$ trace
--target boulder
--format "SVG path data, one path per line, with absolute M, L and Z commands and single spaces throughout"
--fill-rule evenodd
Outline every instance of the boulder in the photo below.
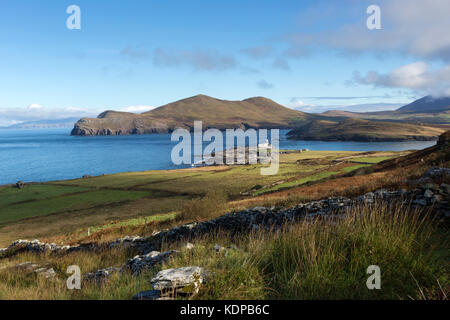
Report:
M 189 267 L 185 267 L 174 269 L 169 269 L 161 271 L 150 281 L 152 285 L 154 290 L 158 290 L 164 293 L 172 293 L 186 295 L 194 294 L 198 293 L 200 287 L 206 280 L 207 274 L 203 268 L 196 266 L 191 266 Z

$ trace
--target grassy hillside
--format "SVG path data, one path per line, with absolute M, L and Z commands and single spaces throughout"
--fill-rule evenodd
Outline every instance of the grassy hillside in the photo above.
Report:
M 276 176 L 260 176 L 260 165 L 207 167 L 175 170 L 123 173 L 83 179 L 56 181 L 47 183 L 26 185 L 24 189 L 18 189 L 14 187 L 4 187 L 0 189 L 0 247 L 17 238 L 44 238 L 67 235 L 82 229 L 80 234 L 87 235 L 87 228 L 97 228 L 105 224 L 121 221 L 129 221 L 132 225 L 137 221 L 146 222 L 137 219 L 163 215 L 173 217 L 173 213 L 179 213 L 185 204 L 192 199 L 199 199 L 211 191 L 217 190 L 227 194 L 229 205 L 222 210 L 245 207 L 247 199 L 266 203 L 265 196 L 277 191 L 284 190 L 344 174 L 360 167 L 402 154 L 387 152 L 378 153 L 327 151 L 311 151 L 307 152 L 291 152 L 280 155 L 280 170 Z M 101 233 L 102 237 L 116 237 L 115 228 L 113 234 Z
M 289 128 L 309 117 L 307 114 L 284 107 L 269 99 L 261 97 L 252 98 L 241 101 L 230 101 L 217 99 L 203 95 L 199 95 L 168 104 L 142 114 L 135 114 L 122 112 L 108 111 L 104 112 L 96 119 L 85 118 L 76 123 L 72 135 L 103 135 L 136 134 L 163 132 L 169 132 L 177 127 L 192 129 L 195 120 L 202 120 L 204 128 L 216 128 L 220 129 L 235 128 Z
M 341 121 L 319 120 L 313 120 L 290 131 L 288 135 L 291 139 L 302 140 L 351 141 L 392 141 L 415 140 L 436 140 L 439 135 L 445 131 L 445 129 L 416 124 L 380 121 L 373 121 L 358 119 L 346 119 Z

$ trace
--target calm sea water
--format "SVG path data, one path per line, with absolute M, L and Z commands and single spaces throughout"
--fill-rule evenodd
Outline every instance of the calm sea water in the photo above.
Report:
M 14 183 L 20 180 L 28 182 L 33 181 L 38 182 L 56 180 L 78 178 L 85 174 L 92 175 L 97 175 L 123 172 L 182 168 L 182 166 L 174 166 L 171 161 L 171 150 L 178 142 L 171 142 L 169 134 L 161 134 L 125 136 L 80 137 L 70 136 L 70 129 L 31 129 L 29 130 L 0 130 L 0 184 Z M 435 142 L 383 142 L 377 143 L 349 142 L 293 141 L 285 139 L 287 131 L 280 131 L 280 149 L 339 150 L 358 151 L 423 149 L 435 144 Z

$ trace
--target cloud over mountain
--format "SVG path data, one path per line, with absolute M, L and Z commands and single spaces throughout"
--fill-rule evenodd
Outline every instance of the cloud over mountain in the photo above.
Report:
M 427 62 L 420 61 L 399 67 L 386 74 L 382 74 L 375 71 L 371 71 L 364 75 L 362 75 L 358 72 L 354 72 L 352 80 L 349 82 L 366 85 L 371 85 L 375 87 L 400 88 L 411 89 L 422 93 L 423 94 L 430 94 L 436 96 L 450 96 L 450 65 L 440 68 L 432 68 Z

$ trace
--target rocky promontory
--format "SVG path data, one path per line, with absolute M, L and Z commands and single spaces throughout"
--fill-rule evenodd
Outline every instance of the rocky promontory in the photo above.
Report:
M 251 128 L 292 128 L 296 122 L 303 120 L 309 116 L 304 113 L 284 107 L 269 99 L 261 97 L 250 98 L 240 101 L 231 101 L 217 99 L 203 95 L 199 95 L 168 104 L 141 114 L 112 111 L 105 111 L 96 118 L 83 118 L 76 123 L 71 134 L 81 136 L 118 135 L 161 133 L 167 133 L 179 128 L 192 129 L 195 121 L 203 121 L 203 129 L 212 128 L 222 129 Z

